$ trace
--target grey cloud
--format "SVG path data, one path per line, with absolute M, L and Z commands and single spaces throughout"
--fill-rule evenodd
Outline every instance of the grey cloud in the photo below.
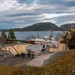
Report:
M 62 5 L 63 1 L 64 0 L 17 0 L 17 2 L 22 3 L 31 4 L 35 2 L 38 4 L 44 4 L 42 5 L 48 4 L 46 5 L 51 4 L 57 4 L 55 3 L 60 4 L 61 3 Z
M 0 3 L 4 2 L 4 0 L 0 0 Z
M 70 23 L 74 23 L 75 22 L 74 18 L 75 20 L 75 15 L 67 15 L 65 16 L 64 16 L 53 18 L 56 22 L 57 25 L 60 26 L 63 24 Z
M 28 4 L 32 4 L 35 0 L 17 0 L 17 2 L 24 4 L 24 3 Z
M 74 9 L 75 9 L 74 1 L 70 1 L 70 0 L 17 0 L 17 4 L 14 5 L 17 5 L 17 7 L 14 8 L 9 10 L 7 10 L 0 12 L 0 28 L 5 28 L 6 25 L 6 28 L 10 28 L 11 26 L 13 28 L 17 27 L 18 29 L 19 27 L 25 27 L 34 24 L 34 23 L 38 23 L 38 22 L 45 22 L 46 20 L 47 22 L 52 22 L 58 25 L 60 25 L 68 22 L 75 22 L 74 20 L 75 19 L 75 17 L 74 17 L 75 15 L 66 15 L 64 16 L 62 15 L 62 16 L 57 16 L 57 17 L 49 18 L 48 16 L 46 17 L 43 16 L 43 14 L 63 14 L 63 13 L 66 13 L 67 14 L 75 13 L 75 10 Z M 17 5 L 19 3 L 19 5 Z M 12 0 L 13 1 L 13 0 Z M 15 1 L 16 1 L 16 0 Z M 49 15 L 50 16 L 50 15 Z M 48 18 L 47 18 L 48 17 Z

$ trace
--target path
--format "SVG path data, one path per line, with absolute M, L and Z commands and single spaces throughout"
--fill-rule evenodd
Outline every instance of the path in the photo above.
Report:
M 43 54 L 39 56 L 33 60 L 29 61 L 31 62 L 26 63 L 27 66 L 33 66 L 37 67 L 38 66 L 42 66 L 52 62 L 53 61 L 57 58 L 62 55 L 63 52 L 56 52 L 48 54 Z

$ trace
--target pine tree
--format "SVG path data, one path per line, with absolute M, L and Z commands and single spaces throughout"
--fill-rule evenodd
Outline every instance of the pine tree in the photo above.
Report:
M 8 35 L 8 39 L 12 40 L 16 40 L 16 36 L 15 35 L 13 29 L 10 29 Z M 16 42 L 11 42 L 14 43 Z
M 6 44 L 7 42 L 7 36 L 5 31 L 4 30 L 1 32 L 1 36 L 3 40 L 2 39 L 2 43 Z

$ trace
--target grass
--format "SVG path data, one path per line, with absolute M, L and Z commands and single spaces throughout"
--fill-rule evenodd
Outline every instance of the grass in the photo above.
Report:
M 66 52 L 60 57 L 55 61 L 53 63 L 46 65 L 48 66 L 38 67 L 30 67 L 26 68 L 18 67 L 4 67 L 6 66 L 0 67 L 0 75 L 75 75 L 75 50 L 71 50 L 71 51 Z

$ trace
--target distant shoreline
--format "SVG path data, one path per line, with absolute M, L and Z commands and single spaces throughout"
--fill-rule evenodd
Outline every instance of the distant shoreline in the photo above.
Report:
M 21 30 L 18 31 L 14 30 L 14 32 L 26 32 L 24 31 L 19 31 Z M 51 30 L 45 30 L 43 31 L 49 32 L 53 31 Z M 64 30 L 52 30 L 55 31 L 66 31 Z M 25 31 L 28 32 L 37 32 L 35 31 Z M 4 31 L 8 32 L 10 30 L 4 30 Z M 2 31 L 2 30 L 0 31 L 1 33 Z M 36 31 L 39 32 L 41 31 Z M 41 32 L 43 32 L 42 30 Z

